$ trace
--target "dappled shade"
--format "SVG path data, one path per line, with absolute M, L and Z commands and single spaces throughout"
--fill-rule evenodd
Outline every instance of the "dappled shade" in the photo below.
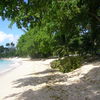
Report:
M 21 93 L 17 94 L 11 94 L 11 95 L 4 98 L 8 98 L 13 97 L 17 95 L 18 96 L 18 100 L 47 100 L 48 97 L 48 100 L 56 100 L 54 99 L 61 100 L 92 100 L 99 100 L 100 98 L 100 78 L 99 74 L 100 70 L 100 67 L 98 67 L 91 70 L 86 75 L 81 78 L 80 77 L 80 81 L 75 80 L 73 84 L 73 81 L 71 85 L 70 81 L 72 80 L 68 81 L 67 79 L 71 79 L 72 77 L 62 74 L 54 74 L 57 72 L 53 72 L 53 75 L 47 75 L 45 74 L 52 73 L 50 70 L 50 72 L 47 70 L 44 71 L 39 73 L 33 73 L 29 75 L 26 76 L 26 78 L 20 79 L 17 80 L 13 82 L 13 88 L 17 88 L 19 89 L 23 87 L 26 87 L 31 85 L 34 88 L 31 88 Z M 39 84 L 43 84 L 44 83 L 46 84 L 41 87 L 42 88 L 36 88 Z M 38 74 L 45 75 L 41 77 L 37 77 Z M 70 83 L 68 86 L 68 82 Z M 99 65 L 94 65 L 97 66 Z M 64 84 L 59 84 L 62 83 Z

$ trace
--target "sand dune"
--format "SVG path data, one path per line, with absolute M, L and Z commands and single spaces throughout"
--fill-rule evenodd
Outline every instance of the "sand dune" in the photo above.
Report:
M 20 59 L 16 58 L 20 61 L 20 64 L 16 66 L 16 68 L 10 71 L 5 74 L 0 76 L 0 100 L 100 100 L 100 62 L 94 62 L 90 64 L 85 65 L 78 69 L 72 72 L 64 74 L 50 68 L 50 62 L 54 60 L 55 59 L 39 60 Z

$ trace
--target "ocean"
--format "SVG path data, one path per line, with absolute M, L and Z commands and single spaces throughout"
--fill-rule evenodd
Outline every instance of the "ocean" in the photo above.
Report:
M 10 65 L 14 63 L 13 61 L 9 60 L 0 60 L 0 72 L 10 67 Z

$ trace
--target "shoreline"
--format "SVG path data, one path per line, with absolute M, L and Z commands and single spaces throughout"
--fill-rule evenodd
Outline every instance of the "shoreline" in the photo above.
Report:
M 21 58 L 17 58 L 15 57 L 13 58 L 3 58 L 0 60 L 8 60 L 13 62 L 7 66 L 7 67 L 0 70 L 0 77 L 2 74 L 2 76 L 8 73 L 13 70 L 20 65 L 22 61 L 18 59 L 22 59 Z
M 48 59 L 42 60 L 44 59 L 38 60 L 31 60 L 27 58 L 18 58 L 18 61 L 22 62 L 12 70 L 0 77 L 0 100 L 56 100 L 57 97 L 58 99 L 59 100 L 87 100 L 85 99 L 94 100 L 99 100 L 100 98 L 100 88 L 99 90 L 100 84 L 100 61 L 91 63 L 83 66 L 71 72 L 67 73 L 64 74 L 56 70 L 52 69 L 51 70 L 50 63 L 55 59 Z

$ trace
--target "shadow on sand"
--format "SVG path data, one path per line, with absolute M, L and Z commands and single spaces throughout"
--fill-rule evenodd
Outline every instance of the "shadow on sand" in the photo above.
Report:
M 68 84 L 60 84 L 60 82 L 65 83 L 63 82 L 67 82 L 67 76 L 63 74 L 55 74 L 55 71 L 51 70 L 46 70 L 42 72 L 37 73 L 33 74 L 35 75 L 31 74 L 25 78 L 19 79 L 13 82 L 14 89 L 15 88 L 19 88 L 23 87 L 23 88 L 27 86 L 31 86 L 34 88 L 31 88 L 26 91 L 16 94 L 12 94 L 8 96 L 7 96 L 3 99 L 11 98 L 17 96 L 18 96 L 16 100 L 100 100 L 100 67 L 98 67 L 93 69 L 89 72 L 83 77 L 81 78 L 79 82 L 67 85 Z M 44 82 L 46 85 L 40 88 L 36 89 L 35 88 L 39 85 L 43 84 Z M 38 77 L 38 74 L 44 75 L 44 76 Z M 45 74 L 48 74 L 48 73 L 50 74 L 45 76 L 44 73 Z M 99 65 L 100 65 L 100 64 L 96 64 Z M 36 75 L 35 77 L 33 76 Z

